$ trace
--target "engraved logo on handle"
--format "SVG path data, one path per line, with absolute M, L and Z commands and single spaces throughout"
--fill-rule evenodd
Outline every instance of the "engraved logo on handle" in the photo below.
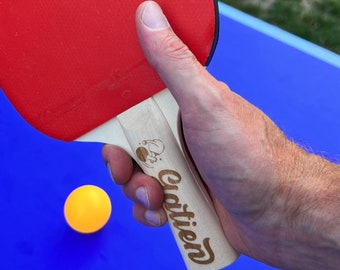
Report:
M 195 231 L 195 227 L 199 226 L 195 213 L 190 210 L 190 206 L 186 203 L 181 201 L 182 198 L 178 195 L 180 188 L 180 184 L 182 180 L 182 175 L 178 171 L 164 167 L 155 173 L 155 177 L 159 182 L 162 185 L 165 197 L 164 202 L 164 208 L 168 214 L 169 223 L 171 223 L 172 227 L 177 230 L 177 235 L 187 253 L 188 258 L 193 262 L 198 264 L 205 265 L 212 263 L 215 259 L 215 255 L 210 245 L 210 238 L 199 239 Z M 139 145 L 135 152 L 137 157 L 142 164 L 148 168 L 154 169 L 157 162 L 162 160 L 162 154 L 165 154 L 165 146 L 161 139 L 155 139 L 151 140 L 143 140 Z
M 165 148 L 163 142 L 159 139 L 156 139 L 152 140 L 143 140 L 140 144 L 141 146 L 136 149 L 136 155 L 139 160 L 147 167 L 150 168 L 154 168 L 153 164 L 157 162 L 160 158 L 159 156 L 163 153 Z

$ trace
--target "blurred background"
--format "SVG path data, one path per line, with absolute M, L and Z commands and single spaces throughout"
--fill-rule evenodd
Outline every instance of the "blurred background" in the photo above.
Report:
M 340 52 L 340 0 L 221 0 L 225 3 L 263 20 L 279 27 L 287 31 L 319 45 L 332 51 L 339 54 Z

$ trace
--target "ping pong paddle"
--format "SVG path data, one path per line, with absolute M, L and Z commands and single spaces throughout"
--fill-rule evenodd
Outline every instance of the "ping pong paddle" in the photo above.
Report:
M 94 141 L 115 144 L 124 148 L 138 163 L 145 172 L 159 181 L 163 187 L 165 195 L 164 208 L 167 213 L 170 226 L 188 269 L 219 269 L 231 263 L 237 258 L 237 254 L 228 244 L 210 199 L 186 153 L 180 130 L 178 105 L 162 82 L 146 60 L 140 48 L 135 30 L 134 14 L 141 0 L 120 1 L 116 0 L 85 0 L 79 1 L 55 0 L 6 0 L 0 2 L 0 85 L 11 102 L 22 116 L 34 127 L 50 137 L 66 141 Z M 158 2 L 167 16 L 174 30 L 193 52 L 202 64 L 207 64 L 215 48 L 217 37 L 217 3 L 213 0 L 187 1 L 179 0 L 159 0 Z

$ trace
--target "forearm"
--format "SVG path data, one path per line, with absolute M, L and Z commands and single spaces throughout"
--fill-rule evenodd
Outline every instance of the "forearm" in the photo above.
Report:
M 290 243 L 289 247 L 282 248 L 282 254 L 280 254 L 286 261 L 284 265 L 289 269 L 338 269 L 340 262 L 340 166 L 332 163 L 316 155 L 310 154 L 292 144 L 288 147 L 292 150 L 286 153 L 286 164 L 281 169 L 282 172 L 274 201 L 276 202 L 276 207 L 283 211 L 285 219 L 281 221 L 279 228 L 278 237 L 284 243 Z

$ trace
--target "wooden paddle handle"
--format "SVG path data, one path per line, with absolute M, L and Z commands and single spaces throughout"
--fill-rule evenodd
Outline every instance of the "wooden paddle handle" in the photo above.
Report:
M 173 233 L 188 269 L 220 269 L 235 261 L 238 255 L 228 244 L 211 201 L 198 175 L 187 160 L 166 119 L 154 100 L 150 98 L 125 112 L 117 117 L 123 131 L 131 148 L 130 153 L 134 153 L 134 158 L 145 172 L 159 181 L 163 188 L 165 196 L 164 207 Z

